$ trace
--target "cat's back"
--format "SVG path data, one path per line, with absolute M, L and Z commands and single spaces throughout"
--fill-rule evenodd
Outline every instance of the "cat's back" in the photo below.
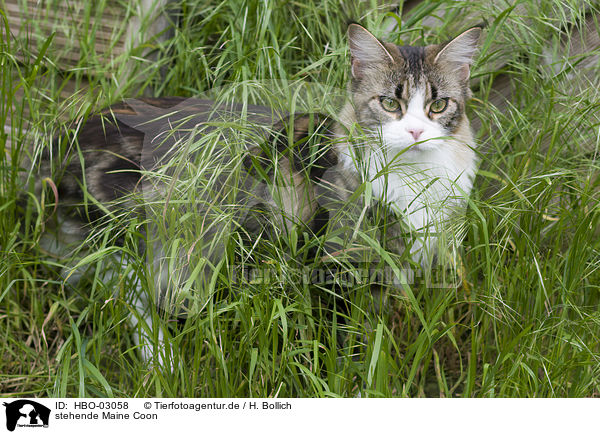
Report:
M 133 192 L 140 186 L 141 170 L 151 170 L 171 152 L 196 129 L 213 121 L 222 121 L 238 115 L 245 108 L 247 118 L 254 122 L 269 124 L 273 113 L 261 106 L 249 106 L 243 107 L 239 104 L 217 105 L 212 100 L 178 97 L 129 99 L 112 105 L 84 120 L 75 121 L 69 128 L 74 134 L 55 138 L 51 147 L 43 154 L 42 174 L 55 180 L 61 199 L 66 202 L 81 201 L 84 187 L 99 202 L 113 201 Z

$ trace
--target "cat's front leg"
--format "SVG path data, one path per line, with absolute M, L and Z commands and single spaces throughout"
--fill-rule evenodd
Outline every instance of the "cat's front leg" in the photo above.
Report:
M 142 289 L 138 287 L 129 317 L 130 323 L 135 330 L 133 334 L 133 338 L 135 346 L 139 351 L 144 364 L 148 366 L 154 366 L 174 370 L 174 355 L 171 346 L 162 329 L 163 325 L 159 320 L 156 324 L 153 320 L 152 311 L 156 308 Z

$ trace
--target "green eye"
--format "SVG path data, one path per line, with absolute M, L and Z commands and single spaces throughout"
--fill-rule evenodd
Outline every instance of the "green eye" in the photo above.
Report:
M 444 111 L 447 107 L 448 103 L 448 98 L 441 98 L 443 99 L 438 99 L 432 102 L 430 106 L 430 112 L 433 113 L 440 113 Z
M 388 97 L 380 97 L 380 102 L 383 109 L 389 112 L 394 112 L 399 110 L 400 108 L 400 103 L 395 99 Z

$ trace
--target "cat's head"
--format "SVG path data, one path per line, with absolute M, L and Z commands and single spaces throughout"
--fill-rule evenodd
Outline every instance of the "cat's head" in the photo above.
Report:
M 381 134 L 385 145 L 394 150 L 401 150 L 410 147 L 409 152 L 434 150 L 444 145 L 445 141 L 437 138 L 460 135 L 469 125 L 465 112 L 465 104 L 471 95 L 469 84 L 470 65 L 481 33 L 481 27 L 471 28 L 445 44 L 422 46 L 402 46 L 382 42 L 361 26 L 352 23 L 348 30 L 351 59 L 352 82 L 351 87 L 356 120 L 367 131 Z

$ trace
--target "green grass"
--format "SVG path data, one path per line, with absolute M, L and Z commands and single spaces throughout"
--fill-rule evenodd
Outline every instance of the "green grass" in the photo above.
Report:
M 131 96 L 200 96 L 214 88 L 225 89 L 225 98 L 242 97 L 252 100 L 258 82 L 312 82 L 343 89 L 349 74 L 345 32 L 347 19 L 358 20 L 381 37 L 399 17 L 374 1 L 341 9 L 341 2 L 268 2 L 228 0 L 221 2 L 179 2 L 178 28 L 167 41 L 133 50 L 130 64 L 125 54 L 105 63 L 94 53 L 89 28 L 74 33 L 89 51 L 77 66 L 64 71 L 53 40 L 45 46 L 33 40 L 0 39 L 0 124 L 11 118 L 10 129 L 0 135 L 6 150 L 0 159 L 0 396 L 199 396 L 307 397 L 335 396 L 579 397 L 600 395 L 600 162 L 600 109 L 598 51 L 568 56 L 558 42 L 577 42 L 586 18 L 595 17 L 588 32 L 600 31 L 594 1 L 532 2 L 482 2 L 426 1 L 402 15 L 402 29 L 396 28 L 386 39 L 407 44 L 423 37 L 427 43 L 442 41 L 484 18 L 489 26 L 474 71 L 474 97 L 471 118 L 480 117 L 481 170 L 468 205 L 465 240 L 461 252 L 463 284 L 450 290 L 414 285 L 393 296 L 379 316 L 368 283 L 340 290 L 330 285 L 313 285 L 300 278 L 301 265 L 318 268 L 307 256 L 314 239 L 299 245 L 302 231 L 292 231 L 251 253 L 234 255 L 235 239 L 228 240 L 227 260 L 247 260 L 278 271 L 281 279 L 255 279 L 245 285 L 229 279 L 224 270 L 212 284 L 215 293 L 201 312 L 169 330 L 177 368 L 145 367 L 132 345 L 132 328 L 128 321 L 130 290 L 146 272 L 146 261 L 138 251 L 139 227 L 128 219 L 116 219 L 101 231 L 93 232 L 76 258 L 83 278 L 64 282 L 75 261 L 46 254 L 38 241 L 51 222 L 55 199 L 49 182 L 41 197 L 33 193 L 39 156 L 53 135 L 66 132 L 71 119 L 86 118 L 92 110 Z M 500 108 L 492 104 L 495 84 L 507 80 L 515 92 Z M 118 234 L 123 240 L 123 265 L 115 262 L 113 241 Z M 77 89 L 67 95 L 60 93 L 67 80 L 74 80 Z M 446 12 L 433 29 L 422 19 Z M 154 63 L 140 57 L 147 47 L 158 53 Z

